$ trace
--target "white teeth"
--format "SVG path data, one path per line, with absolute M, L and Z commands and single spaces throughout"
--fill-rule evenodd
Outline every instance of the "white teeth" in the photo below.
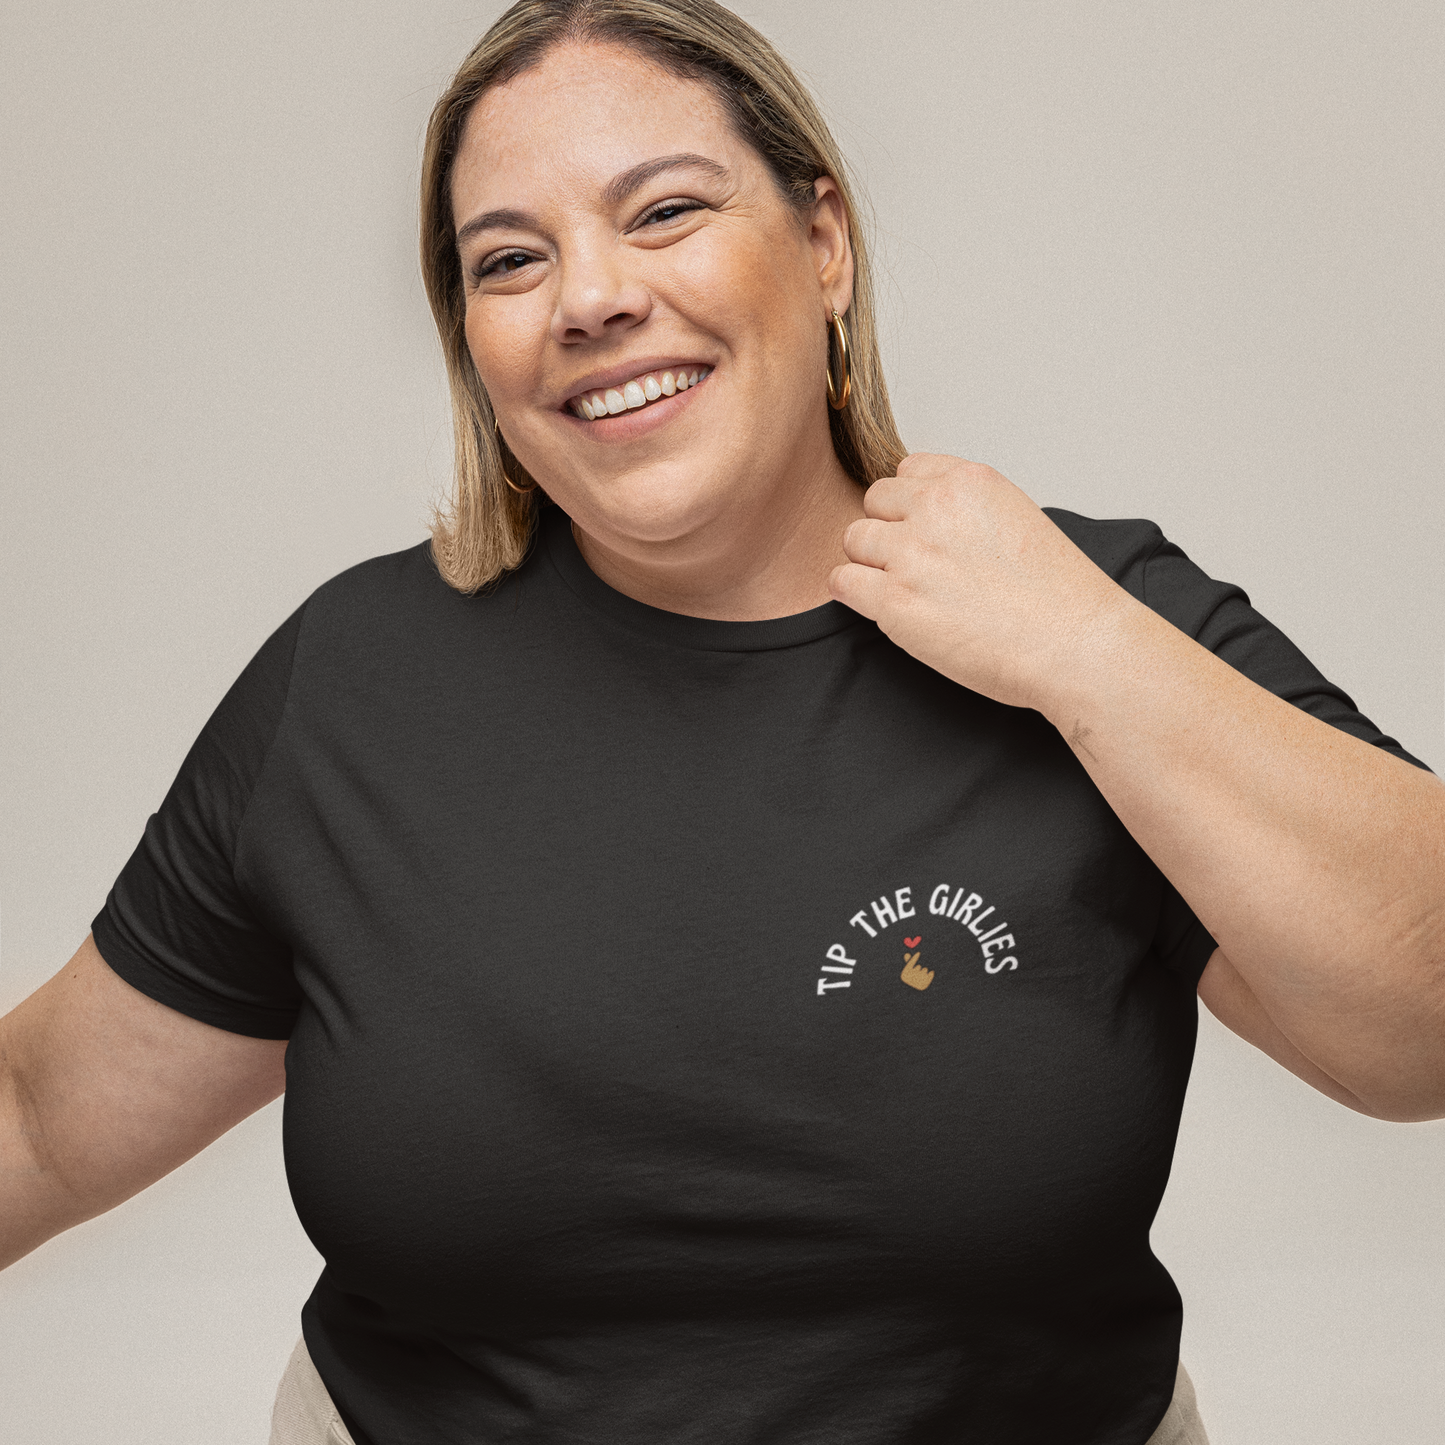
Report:
M 621 390 L 614 388 L 575 398 L 571 404 L 574 413 L 588 420 L 594 420 L 640 408 L 651 402 L 690 389 L 710 374 L 710 368 L 702 367 L 688 371 L 648 373 L 625 383 Z

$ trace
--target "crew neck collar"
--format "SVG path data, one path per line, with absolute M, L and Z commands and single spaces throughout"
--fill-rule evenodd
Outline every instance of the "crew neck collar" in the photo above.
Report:
M 540 542 L 565 583 L 583 602 L 630 629 L 658 641 L 696 650 L 722 652 L 764 651 L 805 645 L 867 620 L 837 600 L 790 616 L 756 621 L 727 621 L 694 617 L 657 608 L 629 597 L 608 585 L 591 570 L 575 542 L 569 517 L 557 505 L 546 506 L 539 521 Z

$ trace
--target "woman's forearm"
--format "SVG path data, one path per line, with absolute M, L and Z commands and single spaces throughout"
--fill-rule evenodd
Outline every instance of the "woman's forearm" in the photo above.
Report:
M 1097 615 L 1087 643 L 1056 675 L 1043 710 L 1069 743 L 1121 820 L 1189 902 L 1279 1029 L 1296 1047 L 1359 1098 L 1393 1116 L 1445 1113 L 1445 783 L 1273 697 L 1120 590 L 1116 605 Z
M 5 1063 L 3 1024 L 0 1020 L 0 1270 L 57 1234 L 89 1216 L 38 1156 L 34 1148 L 19 1080 Z
M 0 1271 L 57 1235 L 105 1211 L 106 1204 L 86 1205 L 66 1189 L 64 1185 L 32 1152 L 6 1102 L 0 1104 Z

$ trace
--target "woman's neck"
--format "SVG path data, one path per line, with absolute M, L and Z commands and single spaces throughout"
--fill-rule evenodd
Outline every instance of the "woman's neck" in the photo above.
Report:
M 841 536 L 850 522 L 863 516 L 863 487 L 846 475 L 830 447 L 820 466 L 793 472 L 786 485 L 770 489 L 764 505 L 736 506 L 666 542 L 643 542 L 624 536 L 596 537 L 573 521 L 573 535 L 591 571 L 615 590 L 649 605 L 685 615 L 718 620 L 754 621 L 796 614 L 829 602 L 828 577 L 834 567 L 846 561 Z

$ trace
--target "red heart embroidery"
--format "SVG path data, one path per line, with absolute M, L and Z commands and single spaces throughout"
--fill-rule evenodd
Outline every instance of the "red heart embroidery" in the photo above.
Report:
M 907 948 L 913 948 L 920 944 L 921 940 L 921 935 L 913 938 L 905 938 L 904 942 Z

